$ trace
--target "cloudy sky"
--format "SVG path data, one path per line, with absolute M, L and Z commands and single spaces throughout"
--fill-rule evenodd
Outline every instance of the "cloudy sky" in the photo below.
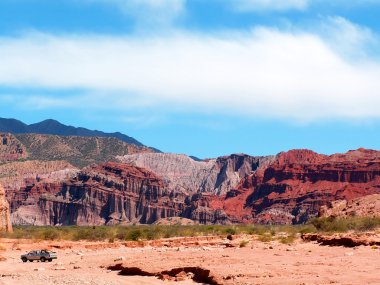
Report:
M 146 144 L 168 152 L 184 153 L 204 157 L 211 157 L 238 152 L 243 152 L 255 155 L 271 154 L 294 148 L 309 148 L 322 153 L 342 152 L 360 147 L 379 149 L 380 145 L 380 8 L 380 0 L 183 0 L 0 0 L 0 117 L 15 118 L 31 124 L 51 117 L 67 124 L 106 131 L 122 131 Z

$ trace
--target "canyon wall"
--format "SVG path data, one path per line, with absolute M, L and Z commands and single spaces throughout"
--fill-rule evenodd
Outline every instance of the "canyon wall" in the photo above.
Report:
M 153 173 L 142 168 L 124 164 L 111 163 L 85 168 L 73 178 L 61 183 L 40 183 L 20 190 L 11 197 L 12 219 L 14 224 L 51 225 L 101 225 L 145 223 L 152 223 L 161 218 L 179 216 L 183 209 L 185 197 L 182 193 L 174 193 L 166 188 L 163 180 Z
M 128 164 L 112 162 L 86 167 L 69 178 L 57 181 L 46 179 L 34 182 L 8 194 L 12 212 L 12 219 L 15 224 L 54 225 L 87 225 L 153 223 L 161 218 L 176 217 L 186 218 L 205 224 L 255 223 L 270 224 L 294 224 L 303 223 L 318 215 L 323 206 L 329 205 L 337 200 L 349 200 L 380 193 L 380 151 L 360 149 L 348 153 L 326 156 L 307 150 L 294 150 L 266 158 L 257 158 L 244 155 L 234 155 L 211 160 L 197 162 L 186 156 L 166 154 L 142 154 L 116 157 Z
M 273 156 L 263 157 L 256 157 L 243 154 L 236 154 L 203 161 L 196 161 L 185 155 L 162 153 L 140 153 L 131 155 L 119 156 L 116 158 L 122 162 L 145 168 L 163 177 L 168 183 L 168 187 L 172 190 L 189 194 L 200 193 L 210 193 L 216 195 L 224 195 L 233 188 L 237 186 L 242 179 L 255 172 L 258 168 L 263 167 L 272 161 Z
M 294 224 L 306 222 L 310 218 L 317 216 L 320 208 L 335 200 L 348 200 L 373 194 L 380 194 L 380 152 L 372 150 L 359 149 L 345 154 L 337 154 L 329 156 L 323 155 L 307 150 L 295 150 L 284 153 L 280 153 L 272 163 L 262 171 L 259 171 L 243 180 L 237 189 L 230 191 L 225 197 L 222 203 L 211 208 L 214 210 L 222 210 L 226 212 L 230 219 L 257 223 Z

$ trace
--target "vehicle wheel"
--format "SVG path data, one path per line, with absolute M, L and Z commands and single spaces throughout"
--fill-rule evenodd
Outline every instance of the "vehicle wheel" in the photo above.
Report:
M 33 262 L 34 261 L 30 259 L 29 262 Z
M 46 260 L 46 258 L 45 257 L 41 257 L 40 261 L 43 262 L 47 261 Z
M 48 259 L 48 262 L 52 262 L 52 259 Z
M 22 260 L 23 262 L 27 262 L 27 258 L 23 257 Z

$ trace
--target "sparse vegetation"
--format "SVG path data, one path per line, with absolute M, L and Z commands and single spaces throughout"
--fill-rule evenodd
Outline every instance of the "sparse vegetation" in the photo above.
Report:
M 348 219 L 325 218 L 320 218 L 312 220 L 309 224 L 303 225 L 236 225 L 232 226 L 222 225 L 147 225 L 125 226 L 90 226 L 86 227 L 72 226 L 53 227 L 15 226 L 13 233 L 0 233 L 0 237 L 7 237 L 17 239 L 22 238 L 40 240 L 72 240 L 109 241 L 113 242 L 117 240 L 126 241 L 153 240 L 162 238 L 183 237 L 220 235 L 233 238 L 233 235 L 237 235 L 241 234 L 257 236 L 257 239 L 263 242 L 268 242 L 274 240 L 287 244 L 294 242 L 298 234 L 316 232 L 343 232 L 351 230 L 360 231 L 366 231 L 375 229 L 380 226 L 380 218 L 367 218 L 353 217 Z
M 364 217 L 337 218 L 333 217 L 326 218 L 319 218 L 312 220 L 312 224 L 318 231 L 325 232 L 337 232 L 358 231 L 370 231 L 380 227 L 380 218 Z
M 286 236 L 283 236 L 278 239 L 280 243 L 286 244 L 290 244 L 294 243 L 294 242 L 296 238 L 297 237 L 295 233 L 291 233 Z

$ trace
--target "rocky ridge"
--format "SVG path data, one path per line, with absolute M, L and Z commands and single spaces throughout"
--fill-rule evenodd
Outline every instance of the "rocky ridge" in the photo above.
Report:
M 255 157 L 244 154 L 233 154 L 229 156 L 220 157 L 216 159 L 209 159 L 205 161 L 196 161 L 186 155 L 163 153 L 140 153 L 131 155 L 119 156 L 116 158 L 123 163 L 133 164 L 137 166 L 145 168 L 163 177 L 168 183 L 168 187 L 172 190 L 189 194 L 200 193 L 208 193 L 216 195 L 223 195 L 238 185 L 242 179 L 255 172 L 258 168 L 263 167 L 271 162 L 273 158 L 272 156 L 264 157 Z
M 18 120 L 14 119 L 10 119 L 0 118 L 0 132 L 12 133 L 17 134 L 43 134 L 47 135 L 70 136 L 93 137 L 112 137 L 133 145 L 140 146 L 145 146 L 135 139 L 119 132 L 111 133 L 107 133 L 103 132 L 79 127 L 80 128 L 65 125 L 55 120 L 49 119 L 45 120 L 41 122 L 28 125 Z
M 16 191 L 19 189 L 28 185 L 34 184 L 42 180 L 51 182 L 56 181 L 61 181 L 69 178 L 75 175 L 79 170 L 66 161 L 47 161 L 31 160 L 29 161 L 17 161 L 4 164 L 0 164 L 0 182 L 7 191 Z
M 232 220 L 258 223 L 295 224 L 304 222 L 313 217 L 317 216 L 320 208 L 333 201 L 343 199 L 347 200 L 374 194 L 380 194 L 380 152 L 373 150 L 358 149 L 344 154 L 337 154 L 329 156 L 318 154 L 309 150 L 294 150 L 284 153 L 280 153 L 270 165 L 243 180 L 237 189 L 230 191 L 221 202 L 219 198 L 209 204 L 212 211 L 224 211 Z
M 250 223 L 279 224 L 302 223 L 313 217 L 317 216 L 321 208 L 337 200 L 348 200 L 380 193 L 380 151 L 360 149 L 342 154 L 327 156 L 307 150 L 293 150 L 268 158 L 257 158 L 244 155 L 234 155 L 206 161 L 197 162 L 186 156 L 162 154 L 142 154 L 116 157 L 129 164 L 112 162 L 84 168 L 73 177 L 60 182 L 40 181 L 24 187 L 20 191 L 10 192 L 9 200 L 11 205 L 13 222 L 17 224 L 54 225 L 83 225 L 153 223 L 158 220 L 173 217 L 187 218 L 199 223 L 208 224 Z
M 116 156 L 121 155 L 132 154 L 142 152 L 154 152 L 154 150 L 146 147 L 127 143 L 116 138 L 110 137 L 90 137 L 68 136 L 29 134 L 20 134 L 0 133 L 0 163 L 4 163 L 23 160 L 42 160 L 46 161 L 59 160 L 63 160 L 68 162 L 74 166 L 81 168 L 94 163 L 104 163 L 110 161 L 116 161 Z
M 150 171 L 134 166 L 110 162 L 106 164 L 88 167 L 79 172 L 73 179 L 60 183 L 41 183 L 21 189 L 11 197 L 12 219 L 14 224 L 53 225 L 89 225 L 145 223 L 152 223 L 161 218 L 179 216 L 184 206 L 184 196 L 167 190 L 162 179 Z

